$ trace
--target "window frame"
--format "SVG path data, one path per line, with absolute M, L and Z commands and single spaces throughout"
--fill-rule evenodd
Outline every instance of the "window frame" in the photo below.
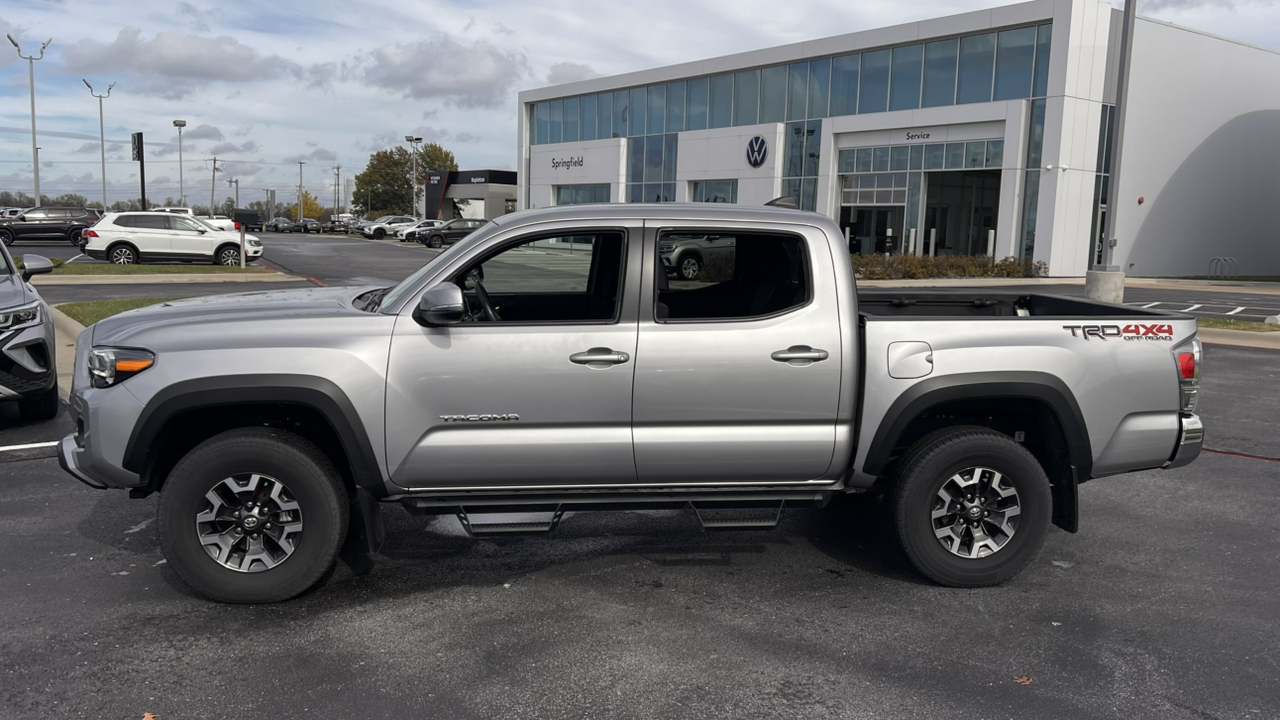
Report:
M 658 325 L 683 325 L 723 323 L 746 323 L 763 321 L 791 314 L 812 306 L 816 300 L 812 256 L 808 244 L 808 239 L 804 233 L 791 230 L 768 230 L 753 228 L 694 226 L 675 226 L 665 225 L 654 228 L 652 254 L 653 261 L 651 281 L 649 285 L 651 296 L 645 318 Z M 663 237 L 670 234 L 687 235 L 731 235 L 738 238 L 747 235 L 767 235 L 793 238 L 799 241 L 801 260 L 804 271 L 805 298 L 802 303 L 768 314 L 739 317 L 693 318 L 672 318 L 658 319 L 657 313 L 660 291 L 658 287 L 659 273 L 664 273 L 660 250 Z
M 610 233 L 618 233 L 622 237 L 621 260 L 619 267 L 619 286 L 613 312 L 613 318 L 609 320 L 527 321 L 509 321 L 470 323 L 459 322 L 448 326 L 450 330 L 465 328 L 600 326 L 617 325 L 623 323 L 622 312 L 625 300 L 629 249 L 632 235 L 627 227 L 619 226 L 593 225 L 580 228 L 563 228 L 539 231 L 520 235 L 500 242 L 492 248 L 444 275 L 441 280 L 428 286 L 449 283 L 455 284 L 472 269 L 517 246 L 560 237 Z M 418 290 L 412 296 L 420 300 L 422 290 Z M 588 292 L 592 277 L 588 274 Z M 459 285 L 465 296 L 465 287 Z M 592 262 L 594 268 L 596 261 L 594 255 Z

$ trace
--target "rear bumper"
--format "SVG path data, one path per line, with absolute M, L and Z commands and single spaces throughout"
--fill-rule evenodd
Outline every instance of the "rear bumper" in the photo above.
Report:
M 1198 457 L 1203 447 L 1204 429 L 1203 423 L 1196 414 L 1188 414 L 1181 417 L 1179 437 L 1178 443 L 1171 458 L 1163 467 L 1167 469 L 1182 467 L 1188 465 Z

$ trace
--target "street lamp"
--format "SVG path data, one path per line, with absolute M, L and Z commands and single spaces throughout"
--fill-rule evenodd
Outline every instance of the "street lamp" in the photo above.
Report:
M 240 207 L 238 194 L 239 192 L 238 181 L 238 177 L 237 179 L 228 179 L 227 181 L 229 186 L 234 185 L 235 189 L 235 209 Z
M 303 179 L 302 172 L 305 161 L 298 161 L 299 167 L 298 203 L 298 221 L 303 222 Z
M 180 197 L 179 204 L 184 207 L 186 206 L 183 181 L 182 141 L 182 129 L 187 124 L 185 120 L 174 120 L 172 125 L 178 129 L 179 161 L 180 189 Z
M 46 49 L 51 44 L 52 39 L 47 40 L 41 47 L 39 55 L 23 55 L 19 44 L 10 33 L 6 36 L 13 45 L 21 58 L 29 60 L 29 74 L 31 105 L 32 133 L 33 163 L 35 198 L 34 203 L 37 208 L 41 205 L 41 198 L 39 174 L 38 149 L 36 145 L 36 124 L 34 78 L 34 62 L 43 58 Z
M 412 168 L 412 203 L 413 209 L 411 214 L 417 217 L 421 217 L 418 213 L 417 192 L 417 174 L 416 170 L 417 146 L 422 142 L 423 138 L 410 135 L 406 135 L 405 140 L 410 143 L 413 149 L 411 153 L 413 161 Z
M 105 141 L 103 111 L 103 100 L 110 95 L 115 83 L 111 83 L 108 87 L 106 93 L 102 95 L 96 94 L 87 79 L 82 80 L 93 96 L 99 99 L 100 121 L 100 143 L 102 186 L 102 201 L 104 214 L 107 210 L 107 199 L 105 169 Z

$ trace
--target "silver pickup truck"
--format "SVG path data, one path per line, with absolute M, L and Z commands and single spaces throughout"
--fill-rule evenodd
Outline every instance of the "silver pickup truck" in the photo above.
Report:
M 840 228 L 821 215 L 779 208 L 616 204 L 520 212 L 500 218 L 443 252 L 397 286 L 251 293 L 170 302 L 116 316 L 87 329 L 77 343 L 71 409 L 77 430 L 60 443 L 63 469 L 94 488 L 126 488 L 134 498 L 159 491 L 158 533 L 169 564 L 197 591 L 224 602 L 276 602 L 301 593 L 323 578 L 346 538 L 374 553 L 382 540 L 381 505 L 395 502 L 413 513 L 456 514 L 473 534 L 550 531 L 565 512 L 630 508 L 692 508 L 708 528 L 758 528 L 773 523 L 743 509 L 823 506 L 840 494 L 884 492 L 905 553 L 924 575 L 944 585 L 970 587 L 999 584 L 1035 558 L 1051 523 L 1075 532 L 1078 483 L 1118 473 L 1186 465 L 1199 454 L 1203 432 L 1195 411 L 1201 350 L 1192 317 L 1052 296 L 1007 292 L 859 291 Z M 712 276 L 670 277 L 659 255 L 665 237 L 696 235 L 733 239 L 733 254 Z

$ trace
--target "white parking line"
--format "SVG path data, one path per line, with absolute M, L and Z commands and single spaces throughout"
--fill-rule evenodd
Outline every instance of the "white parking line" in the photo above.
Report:
M 1238 307 L 1233 310 L 1226 313 L 1226 315 L 1234 315 L 1246 309 L 1246 307 Z
M 1141 306 L 1145 309 L 1149 309 L 1161 304 L 1163 303 L 1161 302 L 1152 302 Z
M 5 452 L 40 448 L 51 447 L 59 445 L 60 441 L 52 441 L 46 442 L 24 444 L 0 447 L 0 452 Z
M 1203 306 L 1202 304 L 1194 304 L 1181 312 L 1191 312 Z

